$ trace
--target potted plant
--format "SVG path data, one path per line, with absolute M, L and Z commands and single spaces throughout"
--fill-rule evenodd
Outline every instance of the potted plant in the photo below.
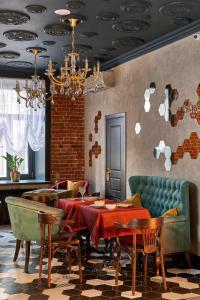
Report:
M 8 167 L 10 170 L 10 177 L 12 182 L 19 182 L 20 178 L 20 172 L 18 170 L 20 166 L 24 160 L 24 159 L 16 155 L 13 155 L 7 154 L 7 156 L 1 156 L 7 161 Z

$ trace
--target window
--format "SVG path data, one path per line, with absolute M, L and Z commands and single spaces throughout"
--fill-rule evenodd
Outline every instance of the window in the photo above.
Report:
M 25 159 L 19 169 L 22 179 L 34 178 L 35 170 L 35 158 L 40 150 L 45 144 L 45 109 L 40 109 L 36 112 L 31 108 L 26 108 L 24 100 L 21 100 L 21 104 L 17 103 L 17 96 L 14 89 L 16 81 L 15 79 L 0 79 L 0 179 L 5 179 L 10 177 L 7 162 L 2 156 L 17 154 Z M 24 86 L 24 82 L 22 82 L 20 86 Z

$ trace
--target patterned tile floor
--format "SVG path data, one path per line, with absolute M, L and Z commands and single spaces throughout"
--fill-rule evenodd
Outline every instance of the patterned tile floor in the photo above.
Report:
M 122 267 L 119 279 L 119 285 L 116 287 L 114 283 L 114 270 L 112 261 L 109 258 L 109 253 L 100 254 L 94 251 L 87 253 L 87 259 L 83 257 L 83 274 L 84 280 L 83 284 L 79 284 L 78 268 L 74 262 L 73 273 L 69 274 L 66 270 L 65 257 L 64 253 L 60 253 L 58 257 L 54 258 L 52 264 L 52 286 L 49 290 L 47 287 L 47 275 L 45 273 L 42 284 L 39 284 L 38 278 L 39 254 L 39 246 L 33 242 L 31 249 L 31 255 L 28 275 L 23 272 L 24 262 L 24 248 L 20 249 L 20 253 L 16 264 L 12 260 L 15 248 L 15 239 L 12 234 L 10 227 L 0 227 L 0 300 L 8 299 L 23 300 L 58 300 L 114 300 L 139 299 L 143 300 L 152 299 L 164 299 L 181 300 L 183 299 L 200 300 L 200 262 L 194 262 L 195 269 L 187 269 L 185 264 L 184 257 L 178 257 L 174 260 L 170 259 L 166 259 L 167 279 L 168 290 L 166 292 L 162 290 L 161 278 L 155 277 L 155 273 L 153 267 L 153 258 L 150 259 L 149 266 L 148 280 L 146 285 L 143 284 L 142 270 L 137 271 L 136 294 L 133 298 L 131 291 L 131 270 L 129 261 L 124 253 L 121 262 Z M 47 260 L 44 260 L 44 274 L 46 271 L 46 266 Z

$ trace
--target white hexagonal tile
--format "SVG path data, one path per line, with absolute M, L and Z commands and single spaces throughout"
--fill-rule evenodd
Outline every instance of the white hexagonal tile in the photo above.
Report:
M 91 298 L 101 296 L 102 295 L 102 291 L 97 290 L 93 289 L 90 289 L 82 291 L 81 295 L 84 296 Z
M 144 93 L 144 97 L 145 101 L 149 101 L 151 94 L 149 89 L 146 89 Z
M 182 294 L 171 292 L 165 292 L 167 293 L 162 293 L 162 298 L 172 300 L 177 300 L 190 299 L 194 298 L 195 300 L 195 297 L 199 297 L 199 295 L 192 293 Z
M 5 299 L 14 300 L 28 300 L 30 297 L 30 295 L 23 293 L 18 293 L 20 294 L 15 294 L 11 295 L 7 298 Z M 1 295 L 0 298 L 1 300 Z
M 137 135 L 140 134 L 141 128 L 141 126 L 139 122 L 135 124 L 135 132 Z
M 115 281 L 115 279 L 110 279 L 112 280 L 104 280 L 104 284 L 111 286 L 116 286 Z M 123 285 L 123 281 L 119 280 L 118 281 L 118 286 Z
M 98 279 L 89 279 L 91 280 L 87 280 L 86 283 L 90 285 L 96 286 L 100 285 L 105 284 L 105 281 Z
M 174 268 L 171 268 L 167 269 L 167 272 L 174 274 L 178 274 L 185 273 L 195 275 L 200 274 L 200 270 L 196 269 L 184 269 Z
M 165 168 L 166 171 L 170 171 L 172 166 L 172 164 L 171 159 L 166 159 L 164 164 Z
M 102 259 L 91 259 L 87 260 L 88 263 L 95 264 L 100 264 L 104 262 L 104 260 Z
M 150 107 L 151 107 L 150 101 L 145 101 L 144 108 L 145 112 L 149 112 L 150 111 Z
M 132 295 L 132 291 L 125 291 L 121 293 L 121 296 L 129 299 L 139 298 L 142 297 L 142 293 L 140 292 L 135 291 L 135 295 Z
M 160 116 L 164 116 L 165 112 L 165 105 L 164 104 L 160 104 L 159 109 L 159 114 Z
M 165 143 L 162 139 L 159 143 L 159 146 L 158 147 L 161 153 L 164 153 L 165 147 Z

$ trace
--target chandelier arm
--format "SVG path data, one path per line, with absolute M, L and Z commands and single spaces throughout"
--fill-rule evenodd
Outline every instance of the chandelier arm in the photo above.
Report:
M 65 84 L 61 81 L 60 81 L 57 79 L 51 74 L 49 75 L 49 79 L 53 81 L 53 83 L 57 84 L 56 85 L 62 86 Z
M 15 91 L 17 92 L 17 96 L 18 96 L 22 99 L 26 101 L 29 101 L 29 97 L 23 97 L 20 93 L 19 91 Z M 28 94 L 27 93 L 27 95 L 28 95 Z

